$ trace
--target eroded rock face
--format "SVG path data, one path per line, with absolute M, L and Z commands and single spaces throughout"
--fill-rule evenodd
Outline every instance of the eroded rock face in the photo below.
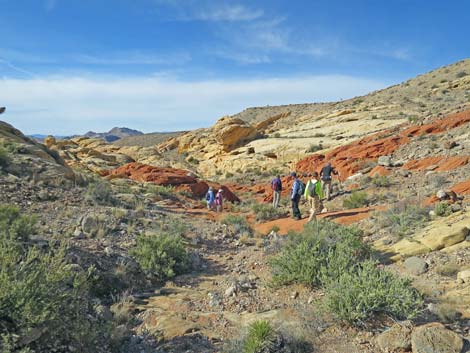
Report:
M 222 147 L 223 151 L 228 152 L 246 143 L 255 139 L 259 134 L 256 128 L 240 119 L 229 117 L 222 117 L 213 127 L 213 132 L 216 140 Z
M 23 135 L 20 131 L 8 124 L 0 121 L 0 143 L 8 149 L 8 162 L 4 169 L 7 173 L 13 174 L 18 177 L 26 177 L 36 182 L 41 181 L 48 182 L 75 181 L 77 177 L 73 171 L 69 168 L 61 157 L 43 145 L 37 143 Z

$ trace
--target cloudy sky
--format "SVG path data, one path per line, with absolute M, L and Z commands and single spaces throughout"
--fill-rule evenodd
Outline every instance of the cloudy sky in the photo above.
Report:
M 399 0 L 261 0 L 257 1 L 201 0 L 0 0 L 0 106 L 5 105 L 8 110 L 2 118 L 27 133 L 62 134 L 84 133 L 89 130 L 105 131 L 115 126 L 126 126 L 147 132 L 180 130 L 208 126 L 221 116 L 236 113 L 250 106 L 329 101 L 352 97 L 402 81 L 435 68 L 467 57 L 470 50 L 468 22 L 470 10 L 469 1 Z

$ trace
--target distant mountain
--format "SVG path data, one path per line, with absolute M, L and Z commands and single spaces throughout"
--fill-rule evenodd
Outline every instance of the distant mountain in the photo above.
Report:
M 126 137 L 143 135 L 143 132 L 123 127 L 122 128 L 116 127 L 115 127 L 108 132 L 102 133 L 98 133 L 91 131 L 87 132 L 84 136 L 86 137 L 93 138 L 97 138 L 105 140 L 107 142 L 111 143 Z
M 32 138 L 40 142 L 41 142 L 47 137 L 51 135 L 37 134 L 31 134 L 33 135 L 28 135 L 28 137 Z M 69 136 L 53 136 L 58 140 L 68 139 L 71 137 Z

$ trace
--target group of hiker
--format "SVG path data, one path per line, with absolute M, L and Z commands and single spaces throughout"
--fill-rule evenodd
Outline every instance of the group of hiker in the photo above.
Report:
M 207 206 L 208 210 L 214 210 L 217 212 L 222 212 L 223 206 L 223 189 L 219 189 L 217 193 L 215 193 L 214 189 L 210 186 L 206 194 L 206 198 Z
M 308 221 L 312 221 L 323 209 L 323 199 L 330 200 L 331 198 L 332 184 L 332 175 L 340 175 L 332 166 L 331 163 L 327 163 L 322 169 L 319 175 L 316 171 L 308 175 L 310 177 L 306 185 L 297 176 L 297 172 L 292 172 L 291 175 L 294 179 L 290 194 L 290 198 L 292 207 L 292 214 L 293 218 L 300 220 L 302 217 L 299 207 L 299 203 L 303 195 L 310 208 L 310 215 Z M 273 207 L 278 208 L 283 188 L 280 176 L 278 175 L 272 180 L 271 184 L 273 192 Z

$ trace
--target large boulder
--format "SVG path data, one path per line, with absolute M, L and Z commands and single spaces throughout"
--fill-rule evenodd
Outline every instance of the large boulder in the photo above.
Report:
M 253 140 L 258 136 L 258 132 L 256 128 L 240 119 L 229 117 L 228 116 L 220 119 L 217 122 L 213 127 L 214 135 L 217 141 L 222 147 L 225 152 L 231 151 L 235 148 L 239 147 L 244 144 Z
M 461 336 L 449 330 L 443 325 L 439 323 L 431 323 L 419 327 L 414 330 L 411 337 L 412 347 L 412 353 L 461 353 L 464 346 L 464 342 Z

